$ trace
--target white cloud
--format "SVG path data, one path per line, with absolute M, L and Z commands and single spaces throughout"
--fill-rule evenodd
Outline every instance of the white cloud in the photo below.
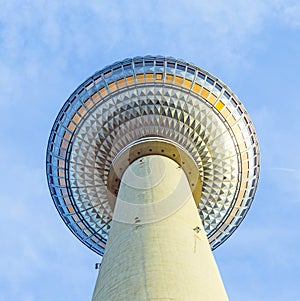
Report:
M 292 1 L 277 0 L 273 2 L 275 2 L 276 12 L 277 16 L 284 22 L 288 25 L 295 28 L 299 28 L 300 26 L 300 5 L 299 1 L 292 0 Z
M 11 1 L 2 8 L 0 15 L 2 26 L 1 33 L 2 41 L 9 59 L 15 61 L 20 59 L 20 64 L 32 55 L 45 60 L 44 53 L 53 54 L 66 59 L 59 64 L 67 65 L 71 56 L 82 60 L 98 56 L 107 56 L 112 51 L 125 55 L 124 50 L 130 55 L 136 55 L 141 52 L 164 52 L 168 48 L 170 53 L 161 53 L 186 56 L 201 57 L 207 62 L 217 61 L 219 63 L 225 60 L 231 64 L 240 60 L 252 45 L 249 41 L 253 35 L 259 33 L 263 26 L 263 22 L 268 10 L 264 1 L 217 1 L 213 3 L 209 1 L 203 1 L 199 2 L 190 0 L 185 2 L 165 1 L 145 1 L 142 6 L 138 1 L 109 2 L 90 1 L 84 4 L 79 1 L 50 2 L 42 1 L 19 2 Z M 14 10 L 18 5 L 18 15 Z
M 69 67 L 71 57 L 81 60 L 93 59 L 98 61 L 110 55 L 112 51 L 119 54 L 121 59 L 127 55 L 136 55 L 148 52 L 176 55 L 199 60 L 199 58 L 205 62 L 231 65 L 243 62 L 248 53 L 260 47 L 255 37 L 261 33 L 267 20 L 277 15 L 295 26 L 299 26 L 299 7 L 297 3 L 287 4 L 282 1 L 271 2 L 255 0 L 237 1 L 196 1 L 188 0 L 183 3 L 178 1 L 144 1 L 142 6 L 139 1 L 92 1 L 84 3 L 77 1 L 66 1 L 62 2 L 54 1 L 10 1 L 5 3 L 1 10 L 0 15 L 1 24 L 0 31 L 3 48 L 8 59 L 21 64 L 30 57 L 46 60 L 45 54 L 57 56 L 54 61 L 60 69 Z

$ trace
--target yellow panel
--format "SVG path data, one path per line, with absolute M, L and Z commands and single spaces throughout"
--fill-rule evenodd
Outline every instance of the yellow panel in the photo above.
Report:
M 244 169 L 243 167 L 242 172 L 242 180 L 247 180 L 249 176 L 249 169 L 248 168 Z
M 245 190 L 247 187 L 247 182 L 242 182 L 240 188 L 240 189 Z
M 237 208 L 233 208 L 232 212 L 229 214 L 232 216 L 236 216 L 236 215 L 238 211 L 238 209 Z
M 104 97 L 108 95 L 108 92 L 106 88 L 104 88 L 106 87 L 102 88 L 99 92 L 102 97 Z
M 144 83 L 144 74 L 140 74 L 136 75 L 136 78 L 138 83 Z
M 68 197 L 68 192 L 66 188 L 64 186 L 62 189 L 61 187 L 61 192 L 63 196 L 64 197 Z
M 118 88 L 121 88 L 119 89 L 126 87 L 126 83 L 124 79 L 121 79 L 117 81 Z
M 81 222 L 77 223 L 77 224 L 82 230 L 85 229 L 85 225 Z
M 60 168 L 64 168 L 65 166 L 65 161 L 63 160 L 58 160 L 58 165 Z
M 237 200 L 236 205 L 239 206 L 241 205 L 239 204 L 241 204 L 246 191 L 248 190 L 246 189 L 240 189 Z
M 78 124 L 81 119 L 81 117 L 76 113 L 75 113 L 72 119 L 72 121 Z
M 108 86 L 111 92 L 113 92 L 117 90 L 117 87 L 115 83 L 114 82 L 108 85 Z
M 67 207 L 67 208 L 70 213 L 73 213 L 74 211 L 74 209 L 72 205 L 68 206 Z
M 174 76 L 169 74 L 166 75 L 166 80 L 164 80 L 168 83 L 172 83 L 173 81 Z
M 216 240 L 219 236 L 223 235 L 221 234 L 223 233 L 218 231 L 216 234 Z
M 82 116 L 84 116 L 86 113 L 86 111 L 84 107 L 80 107 L 80 110 L 79 108 L 78 113 Z
M 60 177 L 64 177 L 65 175 L 65 171 L 63 169 L 59 169 L 58 172 L 58 176 Z
M 157 73 L 156 76 L 156 81 L 158 82 L 162 82 L 162 74 L 161 73 Z
M 189 89 L 190 89 L 192 82 L 192 81 L 185 79 L 184 81 L 184 85 L 183 83 L 184 88 Z
M 72 131 L 73 132 L 76 127 L 71 121 L 68 126 L 68 129 Z
M 237 132 L 239 133 L 235 134 L 236 139 L 238 144 L 241 143 L 245 142 L 244 141 L 244 138 L 241 132 Z
M 213 94 L 210 94 L 208 98 L 208 101 L 212 104 L 214 104 L 217 98 L 218 97 Z
M 69 206 L 70 204 L 71 206 L 71 202 L 69 198 L 69 197 L 64 197 L 63 200 L 65 205 Z
M 192 91 L 198 94 L 199 94 L 200 90 L 202 86 L 198 85 L 200 84 L 195 83 L 192 89 Z
M 225 221 L 225 224 L 230 225 L 230 224 L 234 218 L 235 217 L 230 215 Z
M 135 82 L 134 81 L 134 77 L 133 76 L 129 76 L 126 78 L 127 82 L 127 83 L 129 86 L 134 84 Z
M 236 205 L 236 206 L 240 206 L 242 203 L 243 198 L 245 193 L 245 190 L 240 190 L 237 198 Z
M 96 243 L 100 242 L 99 241 L 98 239 L 93 236 L 91 239 Z
M 72 218 L 76 223 L 80 220 L 78 216 L 77 215 L 73 215 Z
M 93 101 L 96 103 L 101 99 L 99 94 L 97 92 L 93 94 L 92 97 Z
M 59 156 L 64 157 L 65 157 L 66 153 L 66 150 L 61 148 L 59 151 Z
M 151 83 L 154 82 L 154 74 L 152 73 L 147 73 L 146 76 L 146 81 L 147 83 Z
M 67 131 L 65 131 L 63 138 L 69 141 L 71 138 L 71 133 L 70 133 Z
M 222 111 L 222 115 L 227 119 L 228 117 L 231 113 L 225 106 Z
M 241 142 L 243 143 L 238 143 L 240 151 L 241 152 L 245 151 L 246 150 L 246 146 L 245 142 Z
M 66 141 L 64 140 L 63 139 L 60 147 L 66 149 L 68 148 L 68 144 L 70 144 Z
M 236 124 L 231 127 L 233 128 L 231 128 L 235 135 L 236 135 L 241 132 L 240 127 L 239 128 L 238 124 Z
M 89 110 L 93 105 L 93 104 L 91 100 L 92 99 L 88 99 L 85 103 L 85 104 Z
M 227 122 L 230 123 L 228 124 L 232 126 L 236 121 L 236 120 L 233 115 L 231 115 L 227 118 Z
M 209 242 L 211 242 L 219 237 L 222 233 L 218 232 L 217 231 L 214 235 L 209 238 Z
M 65 179 L 64 178 L 60 178 L 58 179 L 60 186 L 65 186 L 66 184 Z
M 207 89 L 203 87 L 203 88 L 200 95 L 202 95 L 200 96 L 206 99 L 207 98 L 209 94 L 209 90 L 207 90 Z
M 224 232 L 226 232 L 226 228 L 229 226 L 227 224 L 223 224 L 219 230 L 219 231 Z
M 248 160 L 248 152 L 245 152 L 241 154 L 242 161 Z
M 178 76 L 176 76 L 175 79 L 174 83 L 179 86 L 181 86 L 183 81 L 183 78 Z
M 242 204 L 243 199 L 245 192 L 245 190 L 241 190 L 239 193 L 237 200 L 235 203 L 235 205 L 236 207 L 240 207 Z
M 242 202 L 245 192 L 247 189 L 247 182 L 245 181 L 241 183 L 241 185 L 237 200 L 236 202 L 236 206 L 240 206 Z
M 248 161 L 243 161 L 242 164 L 242 168 L 246 170 L 250 169 L 249 168 L 249 164 Z
M 83 232 L 88 236 L 92 235 L 91 234 L 86 228 Z
M 220 111 L 223 109 L 224 105 L 225 104 L 221 101 L 218 101 L 216 105 L 217 110 Z

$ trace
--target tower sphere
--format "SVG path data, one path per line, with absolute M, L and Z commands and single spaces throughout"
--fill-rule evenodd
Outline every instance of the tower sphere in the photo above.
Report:
M 50 135 L 47 151 L 47 176 L 49 188 L 57 210 L 68 227 L 83 243 L 98 254 L 103 254 L 108 236 L 114 209 L 114 204 L 123 173 L 132 162 L 147 155 L 158 154 L 172 158 L 184 169 L 190 184 L 204 228 L 212 249 L 216 248 L 226 240 L 240 224 L 251 206 L 257 186 L 259 174 L 259 147 L 254 127 L 246 110 L 238 98 L 223 82 L 204 70 L 192 64 L 171 57 L 153 56 L 130 58 L 113 64 L 97 72 L 78 87 L 64 104 L 56 119 Z M 120 220 L 124 222 L 131 222 L 129 213 L 129 220 Z M 173 204 L 162 204 L 171 208 Z M 161 218 L 168 213 L 162 212 Z

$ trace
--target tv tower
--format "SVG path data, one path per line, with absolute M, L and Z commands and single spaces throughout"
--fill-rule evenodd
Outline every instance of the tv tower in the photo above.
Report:
M 257 187 L 259 174 L 259 148 L 255 130 L 248 114 L 239 99 L 223 82 L 199 67 L 176 58 L 157 56 L 145 56 L 121 61 L 106 67 L 89 78 L 76 89 L 63 106 L 56 119 L 50 135 L 47 151 L 47 179 L 52 198 L 60 215 L 70 230 L 88 247 L 103 257 L 92 301 L 194 300 L 213 301 L 228 300 L 212 251 L 223 243 L 238 227 L 250 208 Z

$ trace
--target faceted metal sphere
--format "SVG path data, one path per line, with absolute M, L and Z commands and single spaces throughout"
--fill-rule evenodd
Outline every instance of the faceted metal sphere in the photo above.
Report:
M 259 148 L 254 128 L 247 112 L 235 94 L 221 81 L 206 71 L 194 65 L 177 59 L 158 56 L 147 56 L 128 59 L 111 65 L 96 73 L 79 86 L 66 102 L 57 117 L 50 135 L 47 152 L 47 175 L 50 191 L 56 207 L 67 226 L 86 245 L 99 254 L 103 254 L 109 232 L 113 209 L 109 202 L 108 178 L 113 166 L 114 159 L 130 144 L 145 137 L 160 137 L 181 146 L 190 156 L 197 166 L 202 187 L 200 200 L 195 200 L 212 249 L 216 248 L 228 238 L 240 224 L 249 209 L 254 197 L 257 186 L 259 173 Z

